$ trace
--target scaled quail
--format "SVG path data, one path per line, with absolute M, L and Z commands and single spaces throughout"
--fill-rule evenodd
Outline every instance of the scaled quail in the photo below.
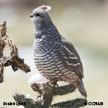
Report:
M 48 12 L 51 8 L 52 7 L 48 6 L 43 5 L 33 10 L 33 12 L 30 16 L 34 24 L 36 32 L 35 31 L 34 49 L 34 59 L 36 67 L 41 74 L 46 78 L 52 82 L 54 84 L 58 82 L 56 81 L 62 81 L 67 82 L 75 86 L 80 92 L 84 97 L 87 97 L 87 94 L 82 80 L 84 76 L 83 73 L 83 68 L 81 60 L 78 54 L 73 45 L 64 38 L 58 31 L 56 27 L 53 23 L 48 13 Z

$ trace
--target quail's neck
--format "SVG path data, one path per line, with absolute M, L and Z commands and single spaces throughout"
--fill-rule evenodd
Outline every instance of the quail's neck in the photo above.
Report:
M 36 29 L 35 36 L 35 38 L 41 38 L 41 36 L 45 34 L 47 36 L 52 33 L 52 34 L 55 33 L 55 34 L 59 32 L 58 31 L 56 27 L 55 28 L 54 24 L 53 24 L 40 28 Z
M 43 32 L 49 30 L 51 28 L 55 27 L 53 23 L 51 22 L 47 24 L 36 24 L 35 27 L 36 31 L 42 31 Z

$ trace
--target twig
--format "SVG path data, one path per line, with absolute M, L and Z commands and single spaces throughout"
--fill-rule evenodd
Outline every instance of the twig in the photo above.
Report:
M 0 83 L 4 82 L 3 81 L 3 76 L 4 72 L 3 74 L 4 67 L 2 63 L 1 65 L 0 76 Z

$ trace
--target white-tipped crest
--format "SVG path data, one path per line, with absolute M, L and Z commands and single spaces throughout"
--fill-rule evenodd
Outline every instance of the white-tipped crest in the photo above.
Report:
M 43 10 L 47 12 L 51 10 L 51 6 L 49 6 L 43 5 L 33 10 L 33 14 L 34 13 L 37 11 Z
M 51 10 L 51 6 L 47 6 L 43 5 L 41 8 L 48 12 L 49 11 Z

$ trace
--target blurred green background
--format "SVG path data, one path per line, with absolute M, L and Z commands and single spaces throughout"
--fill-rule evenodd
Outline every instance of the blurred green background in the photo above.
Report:
M 35 97 L 36 95 L 31 89 L 27 82 L 28 78 L 32 75 L 36 73 L 36 72 L 33 60 L 33 54 L 32 47 L 34 36 L 34 28 L 29 16 L 33 9 L 39 6 L 45 4 L 45 5 L 49 5 L 53 8 L 52 9 L 49 13 L 54 23 L 55 24 L 62 35 L 72 42 L 78 51 L 81 57 L 82 61 L 84 65 L 84 74 L 85 76 L 84 81 L 88 94 L 88 101 L 92 102 L 97 101 L 97 102 L 101 101 L 104 102 L 104 106 L 90 106 L 88 105 L 84 108 L 96 108 L 100 107 L 104 108 L 108 107 L 107 97 L 108 85 L 108 30 L 108 0 L 0 0 L 0 23 L 2 23 L 5 19 L 7 22 L 8 29 L 7 34 L 15 40 L 19 49 L 19 53 L 22 58 L 24 58 L 26 63 L 31 66 L 32 72 L 27 74 L 26 74 L 20 70 L 14 73 L 11 68 L 5 68 L 4 81 L 5 79 L 4 83 L 0 84 L 0 108 L 1 106 L 2 108 L 4 100 L 6 102 L 14 101 L 12 97 L 13 94 L 17 92 L 26 94 L 30 93 L 32 97 L 36 98 Z M 74 99 L 76 95 L 76 97 L 80 97 L 80 96 L 79 92 L 75 92 L 75 96 L 73 96 L 73 94 L 68 96 L 64 98 L 58 97 L 60 98 L 55 97 L 55 101 L 59 100 L 59 101 L 63 100 L 63 101 L 67 99 L 68 98 Z M 9 51 L 6 47 L 5 51 L 5 55 L 9 54 Z M 17 106 L 10 106 L 11 108 L 17 108 Z M 8 108 L 9 106 L 5 106 Z

